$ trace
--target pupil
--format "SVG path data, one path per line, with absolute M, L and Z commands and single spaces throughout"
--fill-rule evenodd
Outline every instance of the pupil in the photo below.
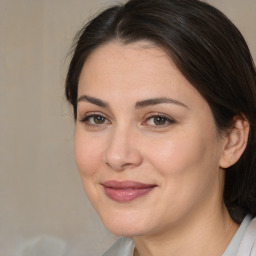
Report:
M 99 116 L 95 116 L 94 118 L 94 122 L 97 124 L 105 123 L 104 122 L 105 119 L 103 117 Z
M 164 125 L 166 120 L 164 119 L 166 118 L 160 117 L 155 117 L 154 119 L 154 123 L 157 125 Z

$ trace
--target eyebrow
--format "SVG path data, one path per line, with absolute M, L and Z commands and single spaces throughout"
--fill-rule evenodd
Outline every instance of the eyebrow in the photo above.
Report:
M 165 103 L 169 103 L 181 106 L 186 108 L 189 109 L 189 107 L 183 103 L 174 99 L 163 97 L 159 98 L 156 98 L 148 99 L 136 102 L 135 107 L 135 109 L 139 109 L 153 105 L 156 105 Z M 91 103 L 104 108 L 110 108 L 109 103 L 106 102 L 100 99 L 90 96 L 86 95 L 82 95 L 82 96 L 78 98 L 77 103 L 83 101 Z
M 188 106 L 181 102 L 174 99 L 162 97 L 160 98 L 155 98 L 143 100 L 136 103 L 135 108 L 138 109 L 149 106 L 154 105 L 160 104 L 167 103 L 175 104 L 186 108 L 190 108 Z
M 86 95 L 82 95 L 82 96 L 78 98 L 77 103 L 82 102 L 80 101 L 85 101 L 96 105 L 100 107 L 107 108 L 109 108 L 109 104 L 106 102 L 100 99 Z

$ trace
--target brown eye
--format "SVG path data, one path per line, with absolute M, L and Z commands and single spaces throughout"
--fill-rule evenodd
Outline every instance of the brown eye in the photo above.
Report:
M 163 115 L 157 114 L 158 115 L 153 115 L 148 118 L 147 119 L 144 123 L 144 125 L 146 125 L 157 128 L 165 127 L 167 126 L 175 123 L 175 120 Z
M 93 123 L 97 124 L 101 124 L 105 123 L 106 119 L 106 118 L 103 117 L 98 115 L 94 115 L 96 116 L 93 116 Z
M 159 116 L 157 116 L 153 118 L 153 121 L 155 125 L 165 125 L 167 121 L 166 118 Z
M 92 114 L 92 115 L 85 116 L 84 118 L 80 120 L 82 122 L 89 126 L 99 126 L 107 124 L 110 124 L 110 121 L 105 117 L 101 115 L 96 114 Z

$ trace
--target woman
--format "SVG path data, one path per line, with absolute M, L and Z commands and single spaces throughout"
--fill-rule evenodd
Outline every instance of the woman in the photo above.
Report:
M 118 256 L 179 255 L 202 255 L 207 256 L 226 255 L 256 255 L 256 222 L 254 218 L 256 214 L 256 160 L 255 155 L 256 141 L 256 78 L 254 64 L 245 41 L 235 26 L 219 11 L 207 4 L 196 0 L 131 0 L 124 5 L 115 6 L 104 11 L 83 28 L 78 37 L 66 80 L 66 97 L 73 107 L 76 124 L 74 143 L 76 161 L 84 187 L 89 199 L 107 228 L 115 234 L 124 237 L 118 240 L 104 255 Z

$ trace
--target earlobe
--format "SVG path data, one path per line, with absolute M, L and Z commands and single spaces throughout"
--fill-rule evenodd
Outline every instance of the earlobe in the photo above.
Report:
M 230 132 L 228 133 L 226 142 L 224 146 L 223 152 L 220 159 L 220 167 L 223 168 L 227 168 L 233 165 L 239 160 L 245 149 L 246 148 L 249 134 L 250 127 L 248 122 L 243 116 L 239 115 L 234 118 L 234 123 L 232 128 Z

